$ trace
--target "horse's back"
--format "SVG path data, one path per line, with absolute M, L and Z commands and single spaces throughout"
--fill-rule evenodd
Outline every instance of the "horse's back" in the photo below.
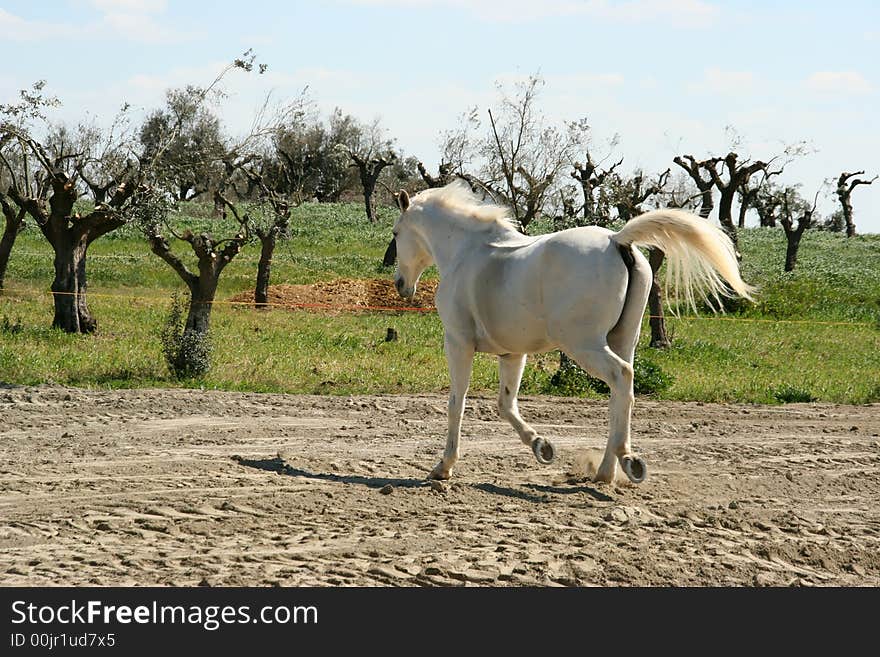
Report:
M 581 336 L 588 333 L 604 338 L 620 317 L 626 295 L 627 277 L 626 265 L 611 237 L 614 233 L 605 229 L 590 227 L 572 229 L 510 244 L 497 244 L 484 251 L 475 251 L 442 281 L 438 296 L 438 307 L 447 327 L 464 334 L 472 330 L 478 350 L 499 353 L 532 353 L 549 350 L 570 342 L 574 334 Z
M 566 344 L 585 336 L 602 341 L 619 319 L 625 302 L 628 278 L 627 266 L 617 246 L 611 239 L 613 232 L 599 227 L 583 227 L 560 232 L 547 241 L 542 258 L 542 298 L 549 331 L 554 340 Z

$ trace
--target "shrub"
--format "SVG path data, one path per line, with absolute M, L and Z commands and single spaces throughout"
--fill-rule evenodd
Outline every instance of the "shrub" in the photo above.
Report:
M 569 359 L 563 359 L 559 368 L 550 379 L 546 392 L 566 396 L 581 396 L 590 391 L 602 394 L 610 394 L 610 390 L 606 383 L 586 373 L 575 363 Z M 636 354 L 634 362 L 634 390 L 636 394 L 648 395 L 657 394 L 667 389 L 674 378 L 651 360 Z
M 4 315 L 3 318 L 2 323 L 0 323 L 0 330 L 4 333 L 12 335 L 21 333 L 23 329 L 22 320 L 19 318 L 13 321 Z
M 179 380 L 200 377 L 207 373 L 210 368 L 210 357 L 211 347 L 209 338 L 207 334 L 185 330 L 184 315 L 186 304 L 186 297 L 176 290 L 172 297 L 172 302 L 161 333 L 162 350 L 167 364 L 172 375 Z
M 644 395 L 658 394 L 666 390 L 670 386 L 674 379 L 672 375 L 666 372 L 657 364 L 652 361 L 637 354 L 634 361 L 634 393 Z
M 816 401 L 816 398 L 807 390 L 789 384 L 785 384 L 776 388 L 771 391 L 773 396 L 778 402 L 785 403 L 807 403 Z

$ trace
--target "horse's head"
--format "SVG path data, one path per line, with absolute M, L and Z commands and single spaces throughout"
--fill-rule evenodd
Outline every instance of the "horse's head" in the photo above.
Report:
M 425 269 L 432 264 L 432 256 L 418 228 L 417 221 L 418 217 L 421 213 L 415 208 L 410 209 L 410 199 L 406 191 L 401 190 L 397 196 L 397 202 L 401 212 L 393 227 L 393 238 L 385 254 L 384 263 L 387 266 L 393 263 L 396 255 L 398 265 L 395 274 L 395 286 L 401 297 L 410 298 L 414 296 L 419 278 Z

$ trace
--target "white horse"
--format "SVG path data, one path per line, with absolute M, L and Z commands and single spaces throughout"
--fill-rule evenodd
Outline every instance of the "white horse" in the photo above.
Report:
M 586 371 L 606 382 L 611 390 L 609 434 L 604 456 L 594 478 L 607 483 L 615 479 L 618 462 L 631 481 L 641 483 L 648 472 L 643 460 L 632 453 L 630 438 L 631 411 L 634 399 L 632 363 L 653 276 L 647 260 L 634 246 L 656 247 L 665 251 L 671 278 L 692 306 L 696 292 L 706 298 L 729 294 L 722 277 L 735 292 L 749 299 L 752 288 L 741 280 L 731 239 L 705 220 L 679 210 L 654 210 L 633 219 L 618 233 L 599 227 L 576 228 L 532 238 L 518 232 L 503 208 L 478 202 L 465 185 L 454 183 L 443 188 L 426 190 L 410 198 L 404 190 L 397 196 L 401 213 L 393 226 L 394 237 L 386 253 L 386 265 L 398 260 L 394 283 L 400 296 L 411 299 L 423 270 L 435 263 L 441 276 L 435 302 L 444 328 L 444 342 L 450 377 L 447 444 L 441 460 L 428 476 L 447 480 L 458 459 L 461 423 L 475 351 L 499 355 L 499 411 L 543 465 L 553 461 L 555 448 L 521 418 L 516 400 L 527 355 L 560 348 Z

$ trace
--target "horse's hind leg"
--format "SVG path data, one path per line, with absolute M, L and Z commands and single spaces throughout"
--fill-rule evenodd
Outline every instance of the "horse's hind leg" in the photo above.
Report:
M 523 420 L 518 410 L 517 397 L 527 356 L 523 354 L 507 354 L 498 356 L 499 374 L 499 386 L 498 407 L 500 416 L 509 422 L 518 434 L 522 442 L 530 447 L 538 461 L 543 464 L 547 464 L 551 462 L 556 454 L 552 444 L 545 439 L 538 436 L 536 430 Z
M 609 436 L 604 456 L 595 476 L 596 481 L 612 482 L 615 477 L 617 463 L 619 462 L 630 480 L 636 483 L 643 481 L 646 475 L 646 466 L 642 459 L 632 454 L 630 438 L 631 413 L 634 399 L 633 388 L 633 366 L 614 352 L 605 344 L 600 348 L 574 350 L 568 353 L 583 369 L 606 382 L 611 390 L 609 421 Z
M 450 377 L 450 388 L 448 406 L 448 429 L 446 446 L 441 460 L 430 473 L 429 478 L 434 479 L 448 479 L 451 475 L 451 471 L 459 457 L 459 447 L 462 417 L 473 364 L 474 352 L 473 347 L 466 347 L 458 344 L 447 337 L 445 344 L 445 348 Z
M 632 364 L 635 350 L 639 339 L 642 320 L 653 279 L 652 271 L 649 263 L 640 252 L 634 250 L 634 262 L 629 271 L 629 278 L 624 306 L 617 323 L 609 333 L 607 337 L 607 342 L 612 351 L 626 361 Z

